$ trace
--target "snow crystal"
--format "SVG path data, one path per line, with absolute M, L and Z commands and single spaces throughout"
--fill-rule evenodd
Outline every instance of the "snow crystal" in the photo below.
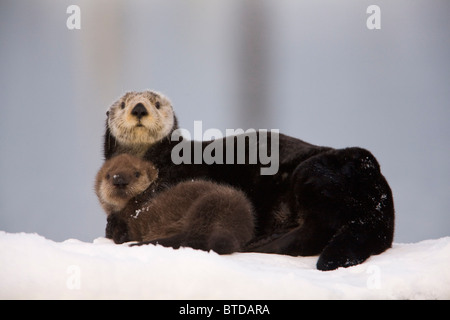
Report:
M 387 195 L 386 194 L 382 194 L 380 198 L 380 202 L 376 205 L 375 210 L 378 210 L 376 211 L 381 212 L 382 208 L 386 205 L 384 203 L 387 198 Z
M 131 215 L 132 218 L 137 219 L 142 210 L 141 209 L 137 209 L 136 211 L 135 209 L 135 215 Z
M 131 215 L 131 217 L 137 219 L 140 213 L 146 211 L 144 212 L 148 212 L 149 211 L 149 207 L 144 207 L 146 208 L 136 209 L 135 211 L 135 215 Z
M 362 166 L 364 169 L 368 169 L 375 168 L 375 166 L 372 160 L 368 157 L 367 157 L 363 159 L 362 160 Z

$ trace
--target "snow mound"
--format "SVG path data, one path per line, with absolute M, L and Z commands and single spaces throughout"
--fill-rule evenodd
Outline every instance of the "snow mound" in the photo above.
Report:
M 0 299 L 243 299 L 450 299 L 450 237 L 410 244 L 395 244 L 383 254 L 373 256 L 361 265 L 323 273 L 315 269 L 316 257 L 295 257 L 254 253 L 238 253 L 224 256 L 186 248 L 175 250 L 158 246 L 129 247 L 125 245 L 116 245 L 108 239 L 99 238 L 90 243 L 72 239 L 61 242 L 54 242 L 36 234 L 17 233 L 13 234 L 0 231 Z

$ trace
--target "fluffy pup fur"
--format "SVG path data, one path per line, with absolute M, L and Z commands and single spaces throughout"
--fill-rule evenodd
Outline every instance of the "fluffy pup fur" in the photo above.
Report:
M 207 251 L 213 250 L 220 254 L 226 254 L 243 250 L 245 244 L 252 239 L 254 227 L 253 210 L 251 203 L 243 193 L 231 187 L 202 180 L 181 182 L 159 193 L 155 193 L 157 185 L 157 169 L 149 162 L 128 154 L 121 154 L 106 161 L 97 174 L 95 188 L 99 200 L 108 215 L 108 223 L 106 231 L 106 236 L 113 239 L 115 243 L 137 241 L 139 245 L 151 243 L 176 248 L 184 246 Z

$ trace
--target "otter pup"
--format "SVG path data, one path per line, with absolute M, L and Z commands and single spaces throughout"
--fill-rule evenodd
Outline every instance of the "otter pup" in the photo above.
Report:
M 278 171 L 272 175 L 261 175 L 262 162 L 239 164 L 236 157 L 244 156 L 236 143 L 242 136 L 235 136 L 233 147 L 228 150 L 226 141 L 202 141 L 171 141 L 171 135 L 178 127 L 171 103 L 164 95 L 153 91 L 127 92 L 109 108 L 104 139 L 104 155 L 106 159 L 122 153 L 130 153 L 154 164 L 159 170 L 158 183 L 164 187 L 193 179 L 203 179 L 236 187 L 244 192 L 253 205 L 255 212 L 255 236 L 247 250 L 260 252 L 295 255 L 320 255 L 316 267 L 321 270 L 330 270 L 360 264 L 373 254 L 378 254 L 391 247 L 394 231 L 394 205 L 392 193 L 376 159 L 368 150 L 356 147 L 340 149 L 314 145 L 286 135 L 267 135 L 267 139 L 260 139 L 262 132 L 257 132 L 257 146 L 272 151 L 272 144 L 277 145 Z M 170 153 L 179 143 L 191 144 L 189 150 L 212 150 L 211 146 L 223 145 L 223 164 L 206 162 L 203 158 L 199 164 L 192 153 L 190 163 L 174 164 Z M 108 228 L 121 230 L 121 226 L 108 222 Z M 250 145 L 245 145 L 246 158 L 250 152 Z
M 234 188 L 203 180 L 182 182 L 156 194 L 158 172 L 153 164 L 128 154 L 121 154 L 106 161 L 97 174 L 95 186 L 96 193 L 101 204 L 108 216 L 108 225 L 115 225 L 115 229 L 107 227 L 106 236 L 113 239 L 116 244 L 131 241 L 136 241 L 140 244 L 152 243 L 175 248 L 185 246 L 207 251 L 212 250 L 220 254 L 226 254 L 242 250 L 245 244 L 252 239 L 254 226 L 252 205 L 243 193 Z

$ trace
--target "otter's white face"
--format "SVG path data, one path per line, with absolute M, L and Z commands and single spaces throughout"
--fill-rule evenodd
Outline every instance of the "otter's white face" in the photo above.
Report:
M 151 145 L 160 140 L 169 134 L 173 128 L 174 122 L 174 112 L 170 101 L 163 94 L 152 91 L 145 91 L 143 92 L 128 92 L 112 105 L 107 112 L 108 118 L 108 126 L 111 133 L 121 146 L 132 149 L 144 145 Z

